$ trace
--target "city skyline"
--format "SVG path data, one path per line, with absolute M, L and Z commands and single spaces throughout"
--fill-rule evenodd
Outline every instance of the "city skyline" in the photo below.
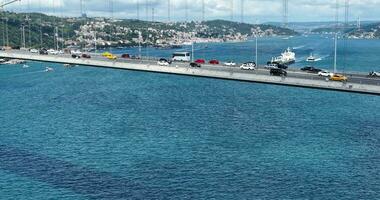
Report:
M 123 19 L 136 19 L 147 20 L 168 21 L 203 20 L 203 8 L 205 12 L 204 16 L 206 20 L 221 19 L 236 21 L 241 21 L 249 23 L 278 22 L 283 22 L 283 2 L 280 0 L 235 0 L 233 4 L 231 0 L 196 0 L 191 2 L 188 0 L 174 0 L 169 1 L 147 0 L 130 0 L 132 1 L 110 0 L 103 1 L 97 0 L 83 0 L 82 12 L 86 13 L 90 17 L 112 17 Z M 333 21 L 335 14 L 335 1 L 317 0 L 312 2 L 307 0 L 293 0 L 289 2 L 289 22 L 304 22 Z M 60 0 L 56 1 L 50 0 L 46 1 L 38 0 L 22 0 L 22 1 L 6 7 L 5 10 L 17 12 L 40 12 L 52 15 L 71 17 L 80 16 L 81 8 L 79 0 Z M 376 8 L 380 6 L 380 0 L 350 0 L 350 9 L 349 20 L 354 21 L 360 17 L 363 20 L 376 20 L 380 19 L 380 13 L 378 13 Z M 339 18 L 341 22 L 344 17 L 344 0 L 341 0 Z M 110 2 L 114 2 L 112 8 L 110 8 Z M 170 2 L 170 11 L 169 13 L 168 2 Z M 205 3 L 204 9 L 201 2 Z M 244 1 L 243 7 L 241 6 Z

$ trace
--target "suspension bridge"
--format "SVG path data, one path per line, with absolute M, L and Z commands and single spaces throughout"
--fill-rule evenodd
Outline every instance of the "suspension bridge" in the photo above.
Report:
M 270 76 L 269 71 L 262 66 L 258 66 L 257 70 L 251 71 L 242 70 L 237 67 L 230 67 L 219 65 L 204 65 L 200 68 L 191 68 L 188 63 L 178 62 L 174 62 L 169 66 L 161 66 L 157 64 L 157 60 L 150 60 L 138 59 L 140 60 L 126 59 L 111 60 L 103 58 L 101 55 L 94 53 L 91 54 L 92 58 L 88 59 L 81 58 L 77 59 L 72 58 L 70 54 L 48 55 L 42 55 L 36 54 L 23 50 L 8 50 L 6 51 L 0 51 L 0 57 L 4 58 L 57 63 L 98 67 L 127 70 L 131 70 L 160 73 L 212 78 L 252 82 L 290 86 L 311 88 L 349 92 L 371 94 L 380 95 L 380 80 L 367 78 L 365 74 L 357 73 L 346 74 L 350 77 L 348 82 L 342 82 L 330 81 L 325 78 L 293 69 L 288 71 L 288 76 Z M 284 0 L 283 3 L 284 8 L 283 21 L 283 26 L 288 28 L 288 1 Z M 26 19 L 26 23 L 22 25 L 22 47 L 26 47 L 26 43 L 25 26 L 29 23 Z M 59 50 L 58 38 L 59 31 L 58 27 L 54 29 L 54 43 Z M 172 21 L 171 12 L 171 1 L 168 0 L 168 11 L 167 22 Z M 86 18 L 87 16 L 84 10 L 83 1 L 80 1 L 80 16 Z M 205 20 L 205 1 L 202 0 L 202 20 Z M 7 5 L 18 2 L 20 0 L 13 0 L 0 5 L 1 8 Z M 115 6 L 110 0 L 109 7 L 111 14 Z M 148 16 L 151 7 L 146 2 L 146 11 Z M 231 6 L 231 19 L 234 19 L 233 6 L 233 0 Z M 242 13 L 241 22 L 244 22 L 244 9 L 242 8 Z M 348 0 L 346 0 L 345 10 L 348 12 Z M 40 30 L 40 34 L 42 44 L 42 30 Z M 138 2 L 137 9 L 140 10 L 140 5 Z M 136 18 L 140 18 L 139 10 Z M 154 9 L 151 14 L 154 19 Z M 240 5 L 244 5 L 244 1 L 242 0 Z

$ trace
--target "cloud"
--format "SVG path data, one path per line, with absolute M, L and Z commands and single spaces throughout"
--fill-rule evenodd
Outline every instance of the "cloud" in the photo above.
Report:
M 204 0 L 205 4 L 205 15 L 206 19 L 232 19 L 236 21 L 241 20 L 241 10 L 244 14 L 244 21 L 253 23 L 257 20 L 261 22 L 282 20 L 282 0 L 244 0 L 244 5 L 242 10 L 241 0 Z M 122 18 L 135 18 L 140 17 L 140 19 L 151 20 L 154 12 L 154 20 L 164 21 L 168 21 L 168 0 L 83 0 L 83 11 L 92 17 L 96 16 Z M 334 20 L 335 10 L 335 0 L 289 0 L 289 21 L 330 21 Z M 40 12 L 62 16 L 80 16 L 80 0 L 23 0 L 5 8 L 8 10 L 20 12 Z M 200 20 L 202 17 L 202 0 L 170 0 L 171 4 L 170 11 L 170 18 L 177 21 L 186 19 L 186 12 L 189 20 Z M 350 0 L 350 19 L 353 20 L 360 16 L 364 20 L 375 20 L 380 18 L 380 12 L 377 11 L 380 6 L 380 0 Z M 340 4 L 340 18 L 342 19 L 344 15 L 344 0 L 339 0 Z M 113 6 L 109 3 L 113 1 Z M 139 7 L 139 12 L 136 11 Z

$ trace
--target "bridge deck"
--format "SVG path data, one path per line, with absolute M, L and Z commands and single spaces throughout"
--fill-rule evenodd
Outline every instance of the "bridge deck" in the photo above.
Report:
M 328 81 L 315 75 L 298 71 L 289 71 L 286 78 L 270 76 L 268 70 L 262 69 L 251 71 L 244 71 L 234 67 L 205 65 L 200 68 L 191 68 L 185 63 L 174 63 L 171 65 L 166 67 L 157 65 L 156 61 L 140 60 L 129 60 L 121 59 L 113 61 L 105 59 L 100 56 L 94 56 L 90 59 L 74 59 L 69 56 L 71 55 L 44 55 L 32 54 L 28 52 L 18 51 L 0 51 L 0 57 L 16 59 L 31 60 L 36 61 L 62 63 L 108 68 L 141 71 L 174 74 L 192 76 L 205 77 L 223 79 L 252 82 L 290 86 L 332 90 L 348 92 L 371 94 L 376 95 L 380 95 L 380 80 L 378 79 L 367 78 L 366 76 L 359 74 L 351 74 L 347 83 Z

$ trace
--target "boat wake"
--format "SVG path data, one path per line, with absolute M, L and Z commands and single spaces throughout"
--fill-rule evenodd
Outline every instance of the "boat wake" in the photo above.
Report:
M 38 70 L 40 71 L 36 71 L 24 73 L 15 74 L 11 76 L 7 76 L 7 78 L 10 78 L 23 76 L 32 74 L 45 73 L 47 72 L 44 70 Z
M 301 46 L 293 47 L 294 51 L 295 50 L 301 49 L 305 47 L 305 45 L 303 45 Z

